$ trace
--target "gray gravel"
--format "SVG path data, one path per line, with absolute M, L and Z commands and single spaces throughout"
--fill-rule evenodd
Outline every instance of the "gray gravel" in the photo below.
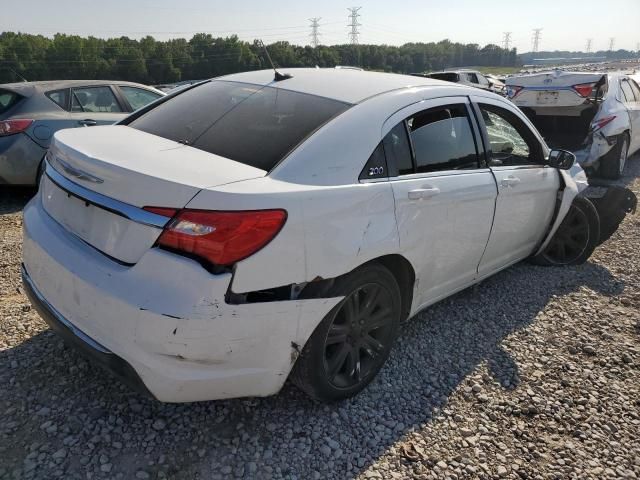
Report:
M 277 397 L 208 402 L 185 405 L 165 405 L 143 398 L 82 359 L 46 328 L 20 290 L 21 209 L 29 192 L 0 192 L 0 478 L 128 479 L 313 478 L 524 478 L 640 478 L 640 215 L 627 218 L 619 231 L 583 266 L 563 269 L 518 265 L 421 313 L 403 332 L 390 360 L 375 382 L 357 398 L 332 406 L 315 404 L 289 384 Z M 631 160 L 626 181 L 640 194 L 640 159 Z

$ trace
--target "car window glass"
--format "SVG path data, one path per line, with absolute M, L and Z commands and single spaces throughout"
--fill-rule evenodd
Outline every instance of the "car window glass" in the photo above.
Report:
M 122 92 L 131 106 L 134 111 L 145 106 L 160 97 L 160 95 L 154 92 L 139 88 L 128 86 L 119 86 Z
M 635 81 L 631 80 L 629 80 L 629 84 L 634 94 L 636 103 L 637 102 L 640 102 L 640 88 Z
M 489 82 L 487 78 L 486 78 L 482 75 L 476 75 L 476 77 L 478 81 L 479 84 L 483 86 L 489 86 Z
M 458 104 L 434 108 L 420 112 L 407 120 L 414 152 L 417 172 L 426 172 L 461 169 L 478 168 L 478 159 L 475 142 L 465 104 Z
M 9 91 L 0 89 L 0 113 L 3 113 L 7 111 L 17 103 L 23 97 L 13 92 Z
M 629 103 L 634 102 L 635 100 L 633 92 L 627 80 L 621 80 L 620 85 L 621 83 L 621 89 L 624 94 L 624 97 L 626 97 L 626 102 Z
M 468 80 L 469 81 L 472 83 L 479 83 L 477 75 L 474 73 L 466 73 Z
M 384 149 L 387 160 L 389 171 L 389 176 L 396 176 L 414 173 L 414 170 L 411 150 L 404 121 L 395 126 L 383 139 Z
M 187 90 L 156 106 L 129 124 L 133 128 L 166 138 L 264 170 L 269 171 L 294 148 L 322 125 L 349 108 L 350 104 L 327 98 L 266 86 L 224 81 L 212 81 Z
M 501 108 L 490 105 L 481 104 L 480 108 L 487 132 L 490 148 L 490 166 L 536 165 L 542 163 L 540 151 L 536 138 L 525 124 L 513 113 Z
M 68 95 L 69 89 L 64 89 L 62 90 L 52 91 L 46 93 L 46 96 L 60 107 L 66 110 L 68 101 Z
M 102 87 L 95 87 L 77 88 L 73 89 L 72 100 L 72 112 L 78 112 L 108 113 L 111 112 L 123 112 L 117 101 L 110 87 L 104 86 Z

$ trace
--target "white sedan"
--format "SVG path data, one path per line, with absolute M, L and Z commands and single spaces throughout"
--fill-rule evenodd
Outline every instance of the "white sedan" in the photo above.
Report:
M 235 74 L 195 85 L 133 114 L 119 125 L 56 132 L 38 194 L 24 210 L 23 282 L 34 305 L 53 329 L 121 377 L 162 401 L 178 402 L 276 394 L 288 377 L 313 397 L 327 402 L 352 396 L 368 384 L 386 361 L 401 323 L 428 306 L 526 258 L 545 264 L 584 263 L 598 242 L 597 215 L 590 202 L 578 195 L 585 177 L 570 153 L 550 150 L 526 117 L 508 100 L 474 88 L 416 77 L 341 69 L 291 69 L 276 82 L 272 70 Z

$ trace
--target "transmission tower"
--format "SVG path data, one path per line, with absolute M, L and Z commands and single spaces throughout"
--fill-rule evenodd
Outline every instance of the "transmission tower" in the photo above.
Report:
M 640 43 L 639 41 L 636 45 L 636 52 L 640 53 Z
M 609 42 L 609 51 L 613 51 L 615 43 L 615 37 L 610 37 Z
M 535 28 L 537 29 L 533 29 L 533 44 L 532 48 L 533 52 L 538 52 L 539 50 L 539 46 L 541 35 L 542 28 Z
M 510 49 L 511 39 L 512 32 L 503 32 L 503 47 L 505 50 L 509 50 Z
M 315 17 L 308 20 L 312 23 L 310 24 L 311 30 L 310 36 L 311 38 L 311 44 L 315 49 L 319 44 L 319 39 L 320 35 L 319 30 L 319 22 L 321 19 L 321 17 Z
M 592 43 L 592 38 L 588 38 L 587 40 L 586 47 L 586 53 L 591 53 Z
M 359 34 L 358 27 L 362 25 L 358 22 L 358 18 L 361 15 L 357 12 L 363 7 L 352 7 L 348 9 L 350 13 L 348 17 L 350 22 L 347 26 L 351 28 L 348 34 L 350 42 L 350 44 L 355 45 L 359 44 Z

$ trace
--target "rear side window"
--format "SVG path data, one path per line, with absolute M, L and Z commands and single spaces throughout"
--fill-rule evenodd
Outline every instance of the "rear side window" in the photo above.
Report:
M 63 109 L 68 110 L 68 103 L 69 89 L 58 90 L 54 91 L 46 92 L 46 96 L 60 107 Z
M 264 170 L 269 171 L 289 152 L 319 127 L 347 109 L 349 104 L 326 98 L 276 88 L 233 82 L 213 81 L 188 90 L 161 104 L 131 122 L 129 126 Z
M 637 102 L 640 102 L 640 89 L 635 81 L 631 80 L 629 80 L 629 84 L 634 94 L 636 103 Z
M 384 137 L 383 141 L 384 149 L 390 170 L 389 175 L 393 177 L 400 175 L 410 174 L 414 172 L 412 158 L 411 147 L 408 138 L 405 123 L 404 121 L 397 125 Z
M 22 98 L 21 96 L 11 91 L 5 90 L 0 89 L 0 114 L 7 112 L 11 108 L 17 104 Z
M 415 157 L 416 173 L 446 170 L 467 169 L 478 168 L 478 157 L 474 137 L 466 107 L 463 103 L 433 108 L 420 112 L 407 120 Z

